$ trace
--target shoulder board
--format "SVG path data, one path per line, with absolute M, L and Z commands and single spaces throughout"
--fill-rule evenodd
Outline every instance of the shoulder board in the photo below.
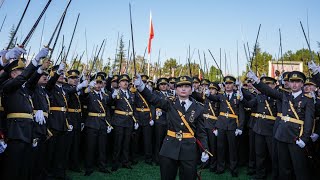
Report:
M 171 101 L 175 101 L 176 100 L 175 97 L 171 96 L 167 98 L 171 100 Z
M 304 94 L 304 96 L 310 98 L 314 98 L 312 96 L 308 94 Z
M 290 93 L 292 91 L 287 89 L 286 89 L 282 87 L 279 87 L 279 90 L 284 91 Z
M 219 91 L 218 93 L 220 94 L 224 94 L 224 92 Z

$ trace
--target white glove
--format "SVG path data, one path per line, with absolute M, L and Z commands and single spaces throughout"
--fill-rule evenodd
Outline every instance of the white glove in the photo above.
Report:
M 110 78 L 114 77 L 113 76 L 113 71 L 115 70 L 111 69 L 113 70 L 110 69 L 108 76 Z
M 68 131 L 71 132 L 73 129 L 73 125 L 69 125 L 68 127 Z
M 93 81 L 92 81 L 89 83 L 89 87 L 92 88 L 95 86 L 96 82 L 94 79 Z
M 248 74 L 247 72 L 247 76 L 250 80 L 251 78 L 255 83 L 259 83 L 259 78 L 255 75 L 256 74 L 251 71 L 253 70 L 249 70 Z
M 210 90 L 208 89 L 205 90 L 205 95 L 208 96 L 210 95 Z
M 236 129 L 235 134 L 235 136 L 242 135 L 242 130 L 238 129 Z
M 150 126 L 153 126 L 154 125 L 154 121 L 152 120 L 149 121 Z
M 32 64 L 35 66 L 37 66 L 42 58 L 48 57 L 47 56 L 49 52 L 49 48 L 44 48 L 40 50 L 40 51 L 35 57 L 32 61 Z
M 147 85 L 146 86 L 151 92 L 153 89 L 151 86 Z
M 243 94 L 241 88 L 239 88 L 237 92 L 237 98 L 239 95 L 239 100 L 242 101 L 243 99 Z
M 35 115 L 35 121 L 39 124 L 41 125 L 46 124 L 46 121 L 42 110 L 38 110 L 35 114 L 34 117 Z
M 11 49 L 5 54 L 5 58 L 8 60 L 13 59 L 18 59 L 22 54 L 26 54 L 26 52 L 23 48 L 17 47 L 15 47 Z
M 4 152 L 7 147 L 7 144 L 2 140 L 0 140 L 0 154 Z
M 301 148 L 304 148 L 306 144 L 300 139 L 298 140 L 296 140 L 296 144 Z
M 81 83 L 77 85 L 77 91 L 81 90 L 83 88 L 88 86 L 88 81 L 86 80 Z
M 108 134 L 112 131 L 112 127 L 110 126 L 108 126 L 107 129 L 107 134 Z
M 162 115 L 162 111 L 160 110 L 156 110 L 156 116 L 160 117 Z
M 212 131 L 215 136 L 218 136 L 218 131 L 219 130 L 215 129 Z
M 65 64 L 63 63 L 61 63 L 58 68 L 57 73 L 58 75 L 62 75 L 65 68 Z
M 319 135 L 315 133 L 312 133 L 310 137 L 311 138 L 313 142 L 317 141 L 317 140 L 319 137 Z
M 84 123 L 81 123 L 81 131 L 83 131 L 84 127 Z
M 320 72 L 320 67 L 315 64 L 314 61 L 310 61 L 309 63 L 308 61 L 308 68 L 313 72 L 311 73 L 316 74 Z
M 112 93 L 112 97 L 114 100 L 117 96 L 119 92 L 119 90 L 118 89 L 114 89 L 114 92 Z
M 201 158 L 201 162 L 205 163 L 209 158 L 209 157 L 208 153 L 204 152 L 202 152 Z
M 139 90 L 137 91 L 141 91 L 139 92 L 143 91 L 144 87 L 145 89 L 145 85 L 142 80 L 140 74 L 138 74 L 137 73 L 136 78 L 134 82 L 135 87 Z
M 1 50 L 0 53 L 0 58 L 1 56 L 0 61 L 0 65 L 4 67 L 7 63 L 5 63 L 2 61 L 2 57 L 6 55 L 5 54 L 9 51 L 5 50 Z
M 134 124 L 134 128 L 136 131 L 139 127 L 139 124 L 137 123 Z
M 101 88 L 101 91 L 104 95 L 105 93 L 105 89 L 103 88 Z
M 33 140 L 32 147 L 37 147 L 38 139 L 39 138 L 37 138 Z

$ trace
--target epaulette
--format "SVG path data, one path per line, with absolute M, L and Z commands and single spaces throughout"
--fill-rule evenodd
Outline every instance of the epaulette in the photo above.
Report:
M 286 89 L 282 87 L 279 87 L 279 91 L 280 90 L 290 93 L 292 91 L 290 90 Z
M 314 98 L 309 94 L 305 94 L 303 95 L 309 98 Z
M 217 92 L 220 94 L 224 94 L 225 93 L 221 91 Z
M 172 100 L 170 101 L 175 101 L 177 99 L 175 97 L 171 96 L 169 96 L 168 99 Z

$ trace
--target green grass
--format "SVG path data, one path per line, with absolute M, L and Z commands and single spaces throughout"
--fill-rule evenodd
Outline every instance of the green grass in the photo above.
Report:
M 83 173 L 78 173 L 70 172 L 69 170 L 68 174 L 72 179 L 77 180 L 160 180 L 160 167 L 158 166 L 150 166 L 146 164 L 143 162 L 139 162 L 137 165 L 133 166 L 132 170 L 120 168 L 119 170 L 110 174 L 106 174 L 95 171 L 91 176 L 87 177 L 83 176 L 85 174 Z M 246 179 L 244 180 L 250 179 L 250 177 L 246 175 L 246 168 L 240 168 L 239 171 L 239 177 L 237 178 L 232 178 L 231 175 L 229 171 L 227 171 L 223 174 L 219 175 L 217 175 L 209 171 L 208 169 L 202 170 L 202 180 L 206 180 L 217 179 L 221 180 L 234 179 Z M 179 179 L 178 176 L 177 179 Z

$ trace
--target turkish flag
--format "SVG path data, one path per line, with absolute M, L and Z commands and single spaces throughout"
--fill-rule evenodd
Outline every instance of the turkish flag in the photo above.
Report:
M 152 40 L 154 37 L 154 30 L 153 29 L 152 16 L 150 11 L 150 24 L 149 33 L 148 48 L 148 54 L 150 54 L 151 50 L 151 44 Z

